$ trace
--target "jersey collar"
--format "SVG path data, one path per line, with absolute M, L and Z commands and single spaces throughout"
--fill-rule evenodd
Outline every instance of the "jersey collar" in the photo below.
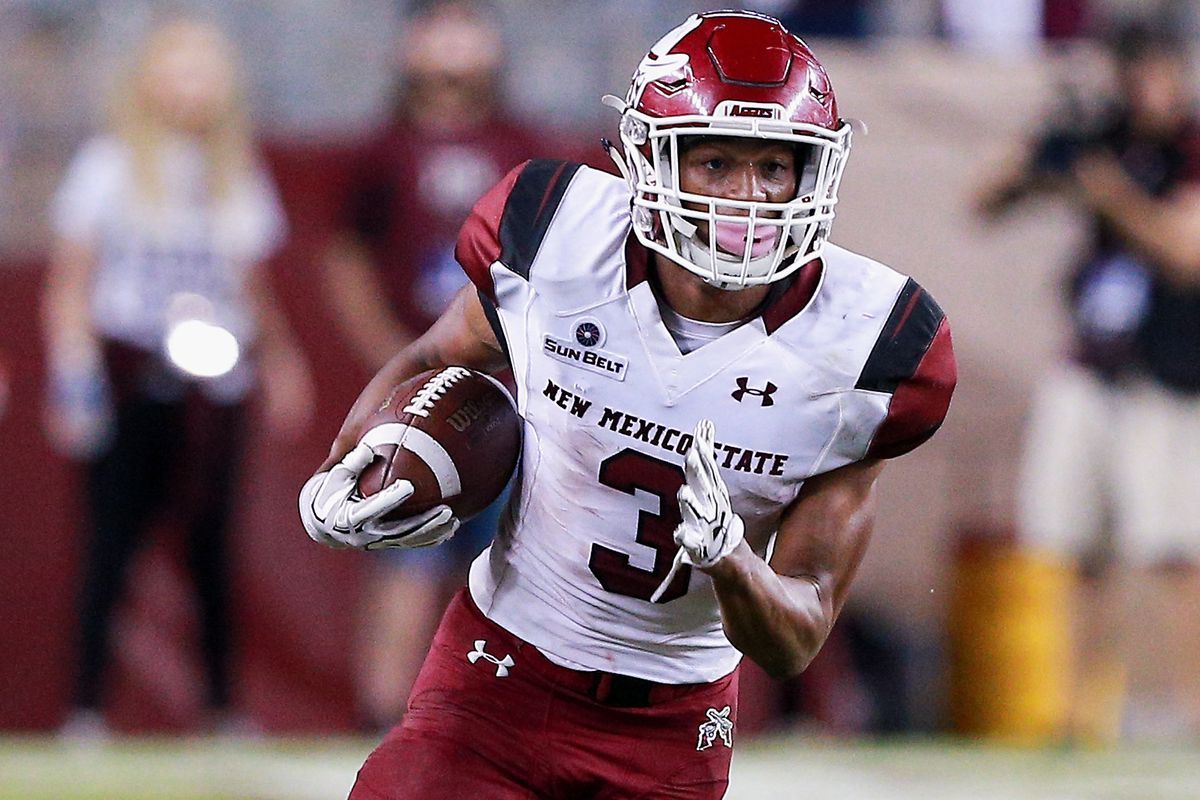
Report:
M 809 305 L 819 286 L 824 268 L 823 260 L 816 258 L 803 266 L 787 279 L 773 284 L 771 290 L 757 313 L 769 335 Z M 649 280 L 649 274 L 651 253 L 630 233 L 626 240 L 625 255 L 626 289 L 631 290 L 636 286 Z

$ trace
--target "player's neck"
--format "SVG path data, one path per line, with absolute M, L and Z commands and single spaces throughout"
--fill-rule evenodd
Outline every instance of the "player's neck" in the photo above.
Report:
M 712 286 L 660 254 L 655 253 L 655 260 L 657 284 L 667 305 L 678 314 L 691 320 L 716 323 L 737 321 L 752 315 L 765 299 L 770 287 L 758 286 L 736 291 L 724 290 Z

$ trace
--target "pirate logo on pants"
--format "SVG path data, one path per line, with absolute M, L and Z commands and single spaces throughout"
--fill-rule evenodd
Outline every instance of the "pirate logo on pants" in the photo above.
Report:
M 728 705 L 719 711 L 711 708 L 706 711 L 707 721 L 699 725 L 699 736 L 697 746 L 697 751 L 702 751 L 714 746 L 718 736 L 725 746 L 731 748 L 734 723 L 729 718 L 732 709 Z

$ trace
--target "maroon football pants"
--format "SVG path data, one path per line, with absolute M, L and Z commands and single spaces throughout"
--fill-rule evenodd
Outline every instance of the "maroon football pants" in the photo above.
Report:
M 526 800 L 533 798 L 572 800 L 710 800 L 722 797 L 727 787 L 736 705 L 736 672 L 710 684 L 662 685 L 603 673 L 574 671 L 552 664 L 534 648 L 486 619 L 462 590 L 447 609 L 411 695 L 408 714 L 367 759 L 350 794 L 351 800 L 446 799 Z

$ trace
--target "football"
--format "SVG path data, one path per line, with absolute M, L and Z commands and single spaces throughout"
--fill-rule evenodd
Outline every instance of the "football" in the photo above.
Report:
M 366 497 L 401 478 L 413 482 L 415 493 L 385 519 L 407 517 L 444 503 L 450 506 L 458 518 L 464 521 L 481 512 L 500 495 L 515 469 L 520 456 L 522 423 L 513 401 L 503 385 L 491 377 L 458 365 L 421 373 L 395 387 L 368 420 L 363 439 L 372 441 L 376 456 L 359 477 L 358 489 Z

